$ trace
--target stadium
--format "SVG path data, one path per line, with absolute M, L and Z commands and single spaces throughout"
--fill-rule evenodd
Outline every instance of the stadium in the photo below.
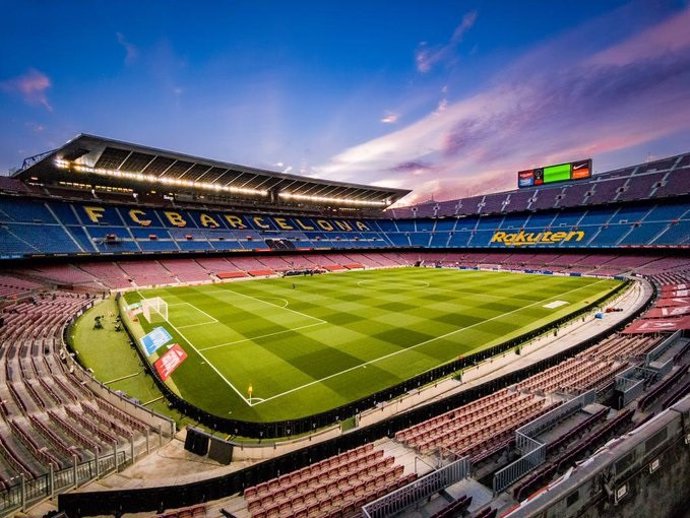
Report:
M 0 177 L 0 333 L 3 368 L 0 446 L 0 515 L 28 512 L 30 516 L 254 517 L 634 516 L 642 509 L 659 516 L 681 511 L 689 469 L 690 363 L 690 154 L 676 155 L 594 175 L 590 158 L 514 172 L 517 189 L 467 198 L 405 205 L 406 190 L 289 175 L 81 133 L 64 145 L 28 159 L 11 177 Z

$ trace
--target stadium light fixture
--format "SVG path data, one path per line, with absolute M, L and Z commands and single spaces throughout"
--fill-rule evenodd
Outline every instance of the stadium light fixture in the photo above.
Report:
M 296 200 L 309 201 L 321 203 L 331 203 L 341 205 L 372 206 L 377 206 L 382 207 L 387 205 L 388 201 L 385 200 L 381 201 L 359 200 L 344 198 L 327 197 L 306 195 L 297 194 L 283 191 L 277 194 L 279 197 L 290 200 L 292 199 Z
M 218 185 L 205 182 L 198 182 L 179 178 L 161 177 L 139 173 L 91 167 L 62 159 L 56 159 L 55 164 L 57 168 L 83 173 L 94 174 L 102 176 L 164 185 L 184 187 L 236 194 L 259 196 L 268 196 L 268 191 L 264 190 Z

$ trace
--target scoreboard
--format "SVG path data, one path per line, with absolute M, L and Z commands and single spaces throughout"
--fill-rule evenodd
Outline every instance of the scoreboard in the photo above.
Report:
M 591 177 L 592 171 L 592 159 L 587 159 L 578 161 L 536 168 L 518 172 L 518 187 L 520 188 L 537 186 L 574 180 L 586 179 Z

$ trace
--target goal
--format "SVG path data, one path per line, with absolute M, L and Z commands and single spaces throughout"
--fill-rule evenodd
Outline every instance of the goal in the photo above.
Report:
M 168 304 L 160 297 L 152 297 L 154 298 L 142 299 L 141 301 L 143 314 L 149 323 L 168 321 Z

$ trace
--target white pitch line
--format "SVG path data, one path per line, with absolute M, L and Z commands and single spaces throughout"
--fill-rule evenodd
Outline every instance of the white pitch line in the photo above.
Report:
M 510 312 L 502 314 L 462 328 L 460 328 L 440 336 L 429 339 L 404 349 L 399 350 L 369 361 L 311 382 L 276 395 L 271 396 L 263 400 L 252 405 L 253 406 L 266 402 L 303 389 L 313 385 L 327 380 L 380 361 L 409 351 L 420 346 L 437 340 L 442 339 L 457 333 L 483 324 L 543 303 L 548 300 L 564 296 L 584 288 L 593 286 L 606 280 L 602 279 L 593 283 L 582 286 L 561 294 L 543 299 L 530 305 L 524 306 Z
M 258 298 L 235 291 L 228 288 L 226 288 L 217 291 L 224 293 L 229 292 L 247 298 L 251 299 L 264 304 L 269 305 L 276 308 L 291 312 L 300 316 L 319 321 L 319 323 L 328 323 L 325 320 L 305 314 L 295 310 L 275 304 L 266 301 Z M 277 299 L 277 296 L 272 298 Z
M 212 320 L 214 321 L 209 323 L 217 323 L 218 321 L 216 318 L 202 310 L 193 304 L 187 302 L 186 304 L 192 307 L 196 310 L 202 313 Z
M 180 329 L 202 325 L 217 323 L 220 322 L 211 315 L 207 313 L 191 303 L 186 302 L 184 303 L 175 304 L 174 306 L 179 306 L 184 305 L 192 307 L 195 310 L 203 314 L 208 317 L 212 321 L 207 322 L 178 326 Z
M 199 326 L 208 325 L 219 322 L 217 321 L 213 322 L 207 322 L 191 324 L 180 326 L 177 327 L 180 329 L 185 329 Z
M 253 406 L 249 402 L 239 390 L 216 368 L 214 364 L 208 361 L 208 360 L 180 330 L 168 320 L 165 320 L 199 355 L 209 367 L 211 367 L 221 379 L 223 379 L 228 386 L 235 392 L 236 392 L 241 399 L 249 406 Z M 139 290 L 136 291 L 143 299 L 143 296 Z
M 290 332 L 308 328 L 322 325 L 327 322 L 319 322 L 317 323 L 311 324 L 297 327 L 283 330 L 254 337 L 247 338 L 206 347 L 199 349 L 201 351 L 205 351 L 249 341 L 255 341 L 264 338 Z

